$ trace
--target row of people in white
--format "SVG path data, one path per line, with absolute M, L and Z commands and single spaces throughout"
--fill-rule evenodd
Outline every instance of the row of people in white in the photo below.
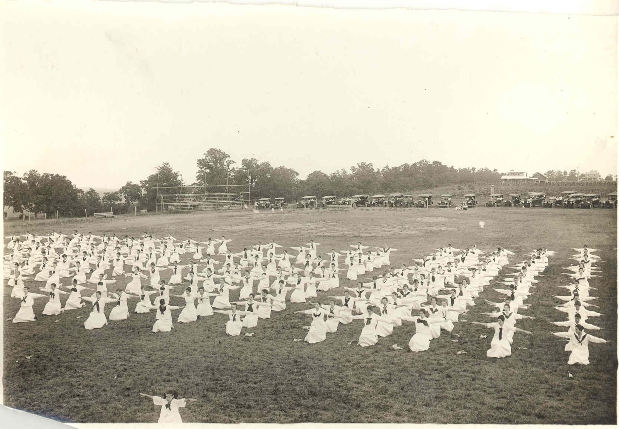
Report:
M 596 249 L 589 249 L 586 245 L 582 248 L 574 249 L 578 253 L 572 256 L 579 264 L 567 267 L 571 272 L 567 273 L 574 282 L 569 285 L 561 287 L 570 291 L 570 296 L 555 296 L 566 303 L 554 308 L 567 314 L 567 321 L 552 322 L 558 326 L 568 327 L 568 332 L 554 332 L 553 335 L 568 340 L 564 350 L 571 352 L 568 361 L 569 365 L 579 364 L 584 365 L 589 365 L 589 343 L 606 343 L 607 341 L 592 335 L 584 330 L 600 330 L 600 328 L 588 322 L 588 318 L 601 316 L 601 314 L 586 307 L 598 307 L 590 302 L 596 298 L 590 295 L 590 290 L 595 290 L 589 283 L 589 279 L 597 276 L 592 273 L 601 271 L 594 264 L 601 259 L 592 253 Z

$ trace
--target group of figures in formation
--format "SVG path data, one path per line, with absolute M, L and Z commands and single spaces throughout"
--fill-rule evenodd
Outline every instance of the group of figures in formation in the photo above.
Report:
M 276 243 L 258 244 L 233 254 L 228 248 L 229 239 L 198 241 L 190 239 L 178 240 L 170 236 L 158 239 L 146 234 L 139 239 L 83 234 L 76 231 L 71 237 L 57 233 L 11 237 L 6 246 L 3 275 L 11 288 L 11 296 L 20 300 L 20 308 L 13 319 L 13 323 L 37 321 L 33 306 L 36 298 L 48 297 L 42 315 L 57 315 L 89 305 L 90 313 L 84 324 L 87 330 L 105 327 L 109 320 L 117 321 L 129 318 L 129 300 L 136 299 L 134 314 L 156 312 L 152 332 L 170 332 L 173 328 L 172 311 L 181 310 L 176 319 L 178 323 L 191 323 L 218 313 L 227 315 L 226 334 L 236 336 L 284 310 L 287 303 L 308 303 L 311 307 L 296 312 L 311 318 L 304 341 L 314 343 L 325 341 L 327 334 L 337 333 L 339 324 L 362 323 L 358 342 L 361 347 L 372 346 L 405 323 L 413 323 L 416 329 L 408 345 L 413 353 L 428 350 L 432 339 L 438 338 L 442 331 L 451 332 L 462 314 L 474 305 L 480 294 L 509 262 L 510 251 L 501 247 L 487 254 L 474 246 L 461 251 L 449 245 L 399 268 L 391 267 L 390 254 L 396 250 L 386 246 L 371 249 L 359 243 L 339 252 L 334 249 L 321 255 L 314 240 L 293 249 L 295 256 Z M 516 326 L 519 320 L 531 317 L 521 313 L 529 307 L 524 302 L 532 293 L 553 252 L 540 247 L 523 261 L 508 267 L 515 270 L 500 281 L 507 287 L 492 289 L 506 296 L 502 302 L 485 301 L 497 308 L 495 312 L 482 314 L 494 318 L 492 323 L 475 322 L 495 331 L 486 356 L 496 358 L 511 356 L 514 333 L 531 333 Z M 568 339 L 569 364 L 588 364 L 588 344 L 605 341 L 584 331 L 599 329 L 586 320 L 601 314 L 592 311 L 589 281 L 597 270 L 593 264 L 600 259 L 585 246 L 574 257 L 578 264 L 568 267 L 573 283 L 565 287 L 571 294 L 557 297 L 565 303 L 555 308 L 568 314 L 567 320 L 554 323 L 569 330 L 554 335 Z M 143 394 L 162 407 L 161 421 L 181 421 L 177 410 L 188 402 L 173 395 L 154 397 Z M 340 272 L 345 272 L 350 287 L 342 287 L 343 295 L 330 295 L 329 290 L 340 288 Z M 32 280 L 44 294 L 31 292 L 23 280 Z M 238 301 L 230 301 L 230 291 L 239 289 Z M 179 300 L 185 305 L 170 305 L 171 298 Z M 388 267 L 382 275 L 370 274 L 384 267 Z M 114 304 L 107 317 L 105 313 L 106 304 Z M 62 295 L 68 295 L 63 306 Z

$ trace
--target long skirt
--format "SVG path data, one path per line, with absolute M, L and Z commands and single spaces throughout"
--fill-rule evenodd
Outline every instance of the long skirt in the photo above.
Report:
M 290 297 L 290 302 L 297 303 L 301 303 L 306 302 L 306 298 L 305 293 L 302 289 L 295 289 L 292 293 Z
M 214 314 L 213 310 L 210 304 L 210 298 L 206 298 L 208 299 L 203 299 L 197 306 L 196 310 L 198 316 L 209 316 Z
M 101 328 L 107 324 L 107 320 L 104 314 L 94 311 L 90 313 L 88 319 L 84 323 L 85 329 L 89 330 Z
M 178 317 L 177 321 L 180 323 L 184 323 L 195 322 L 197 319 L 198 313 L 197 315 L 197 310 L 193 302 L 186 304 L 186 305 L 181 312 Z
M 20 309 L 16 315 L 13 320 L 13 323 L 28 322 L 36 321 L 36 319 L 31 305 L 27 307 L 20 307 Z
M 430 342 L 431 338 L 430 335 L 419 333 L 414 334 L 409 342 L 409 346 L 410 350 L 416 352 L 425 351 L 429 349 Z
M 111 311 L 109 316 L 109 320 L 125 320 L 129 317 L 129 313 L 127 305 L 121 305 L 116 305 Z
M 378 340 L 378 336 L 375 329 L 370 327 L 364 327 L 361 333 L 358 341 L 360 346 L 365 347 L 371 346 L 376 344 Z
M 167 318 L 165 319 L 157 319 L 153 326 L 152 331 L 153 332 L 169 332 L 172 330 L 173 326 L 172 324 L 172 320 Z
M 319 319 L 315 319 L 310 326 L 310 329 L 308 333 L 305 338 L 305 341 L 311 344 L 321 342 L 326 340 L 327 327 L 324 321 Z
M 232 336 L 239 336 L 241 332 L 243 325 L 244 324 L 240 321 L 228 321 L 226 324 L 226 334 Z
M 494 338 L 491 343 L 491 348 L 487 352 L 487 357 L 497 358 L 501 358 L 506 357 L 511 355 L 511 347 L 509 342 L 507 338 L 504 338 L 500 340 Z
M 250 313 L 246 314 L 243 320 L 242 325 L 243 327 L 250 328 L 256 327 L 258 322 L 258 314 L 256 313 Z

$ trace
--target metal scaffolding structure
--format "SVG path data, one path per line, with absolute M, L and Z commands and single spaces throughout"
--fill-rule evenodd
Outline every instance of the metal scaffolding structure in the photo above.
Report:
M 191 211 L 198 210 L 235 209 L 242 209 L 250 206 L 250 194 L 249 185 L 235 185 L 226 184 L 222 185 L 214 185 L 198 186 L 194 185 L 186 186 L 164 187 L 157 186 L 157 209 L 162 211 L 169 210 Z

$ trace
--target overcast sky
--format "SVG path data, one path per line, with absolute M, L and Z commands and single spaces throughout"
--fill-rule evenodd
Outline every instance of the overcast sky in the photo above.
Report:
M 64 174 L 79 187 L 118 188 L 128 181 L 139 182 L 167 160 L 189 182 L 195 181 L 196 161 L 210 146 L 222 149 L 240 164 L 242 158 L 251 157 L 296 169 L 302 177 L 317 169 L 328 173 L 366 161 L 380 167 L 427 159 L 458 167 L 490 167 L 503 171 L 592 170 L 616 174 L 617 81 L 617 18 L 611 17 L 517 14 L 483 12 L 307 9 L 282 6 L 254 6 L 102 3 L 65 5 L 0 3 L 1 44 L 0 49 L 0 135 L 4 146 L 3 168 L 22 174 L 29 169 Z

